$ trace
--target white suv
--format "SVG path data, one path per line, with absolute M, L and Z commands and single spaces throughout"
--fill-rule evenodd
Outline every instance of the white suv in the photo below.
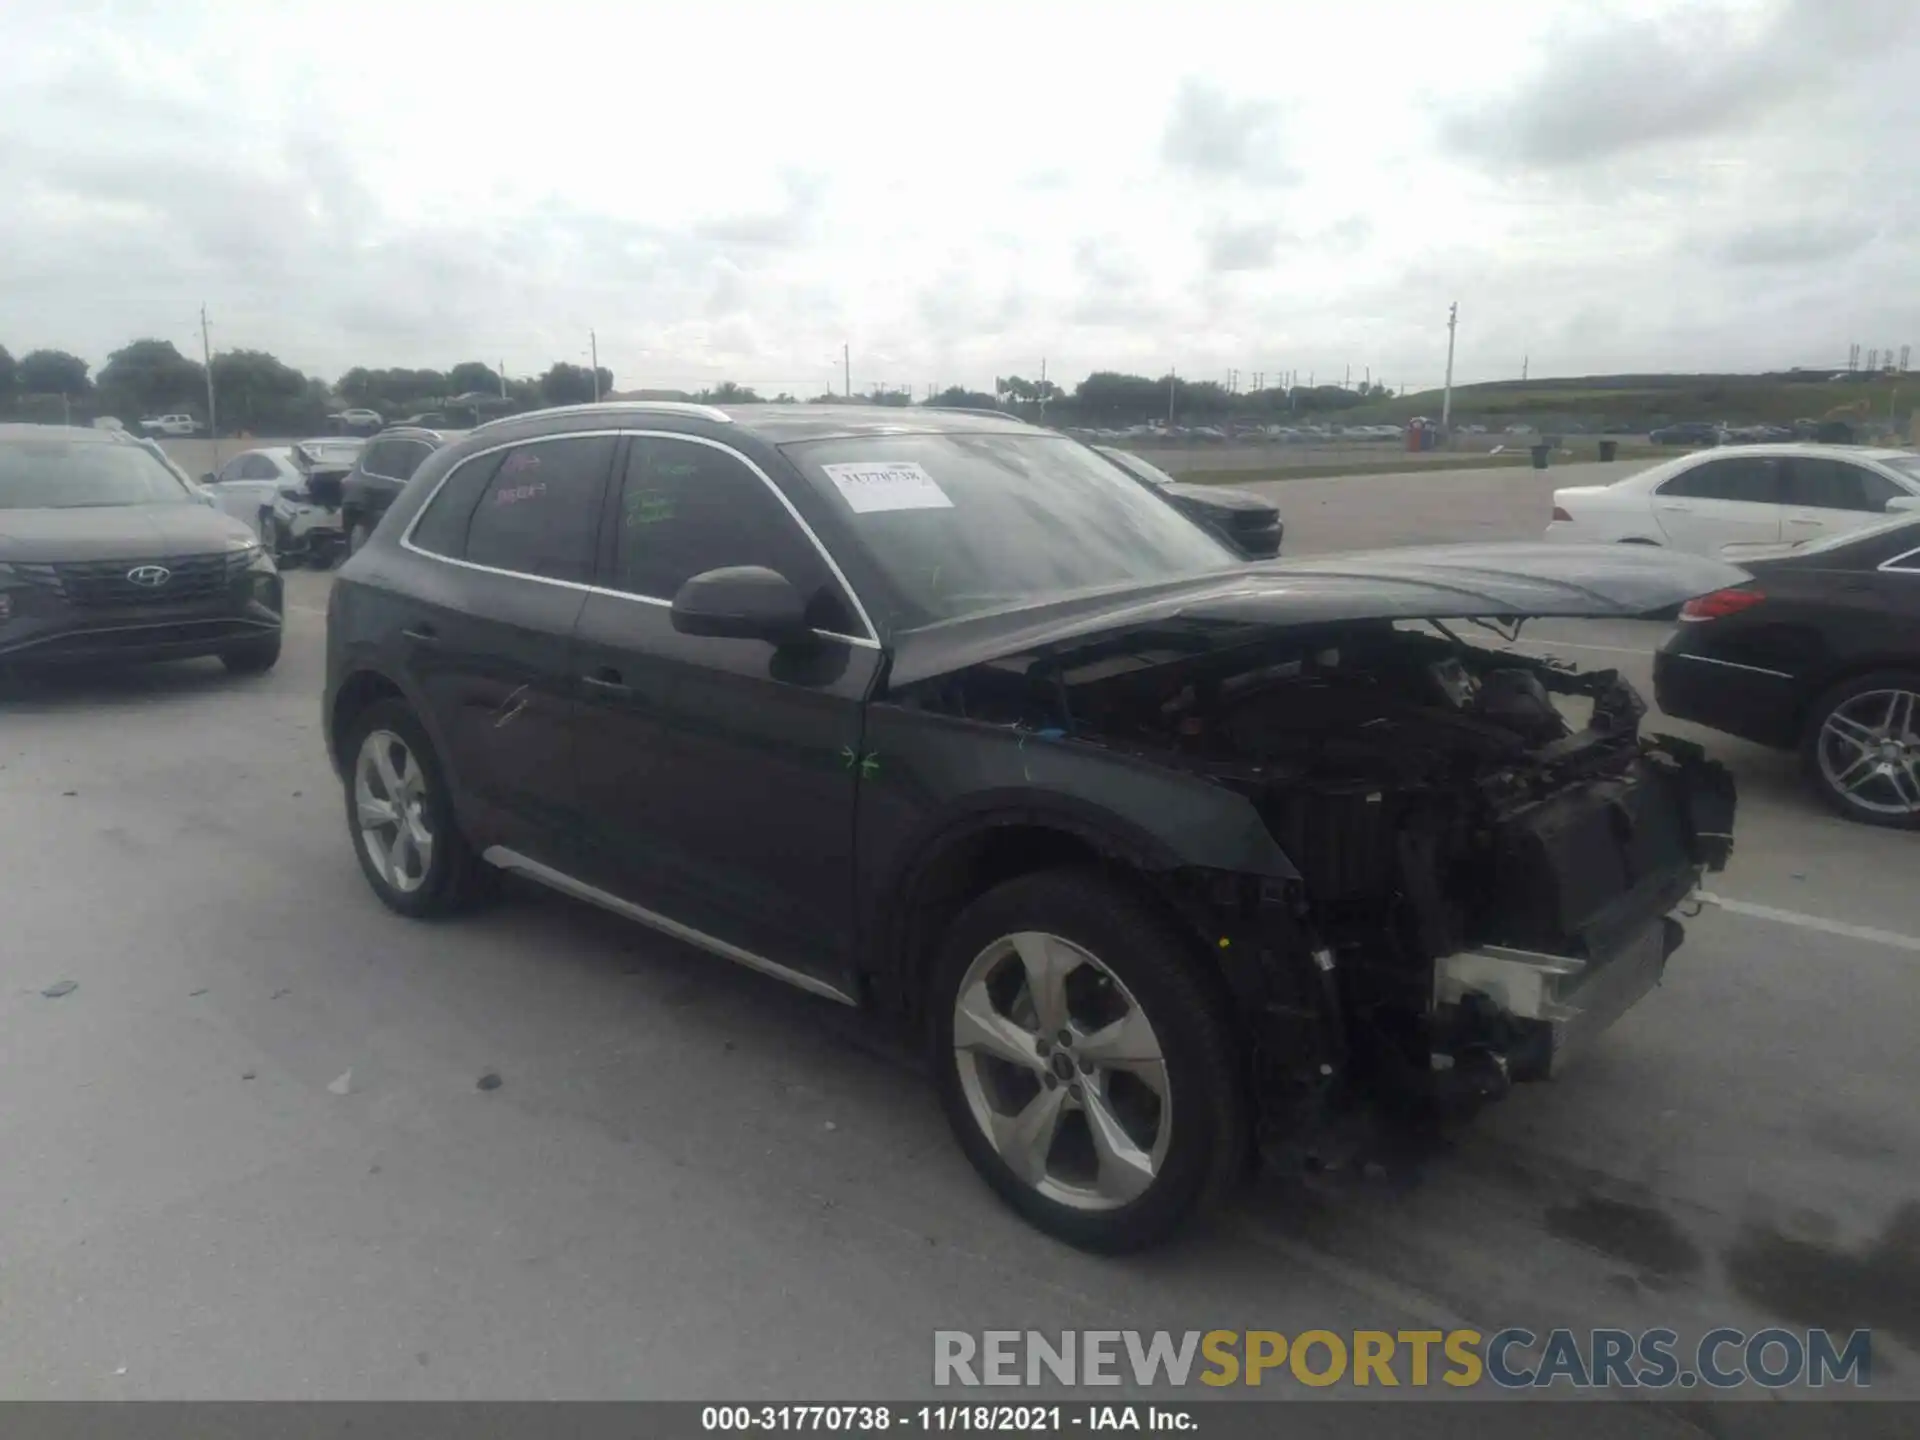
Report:
M 199 428 L 194 418 L 186 414 L 170 414 L 154 418 L 144 418 L 139 423 L 140 430 L 148 434 L 161 434 L 171 436 L 193 436 Z

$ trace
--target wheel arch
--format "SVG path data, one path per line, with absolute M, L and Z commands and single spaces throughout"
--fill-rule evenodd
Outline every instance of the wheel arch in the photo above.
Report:
M 1796 743 L 1805 743 L 1819 703 L 1829 692 L 1849 682 L 1875 674 L 1899 672 L 1920 678 L 1920 654 L 1881 654 L 1864 657 L 1850 657 L 1843 663 L 1804 683 L 1795 704 L 1792 730 Z

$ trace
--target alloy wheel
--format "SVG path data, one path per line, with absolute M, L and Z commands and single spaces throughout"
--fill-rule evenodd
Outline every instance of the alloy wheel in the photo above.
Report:
M 961 1089 L 973 1118 L 998 1157 L 1020 1180 L 1047 1198 L 1079 1211 L 1112 1210 L 1137 1199 L 1154 1183 L 1168 1150 L 1172 1127 L 1167 1065 L 1158 1036 L 1143 1008 L 1116 975 L 1093 954 L 1057 936 L 1030 931 L 1003 936 L 973 959 L 956 992 L 952 1041 Z
M 384 883 L 401 894 L 410 894 L 424 885 L 434 857 L 435 839 L 426 814 L 426 781 L 422 766 L 405 740 L 390 730 L 376 729 L 367 734 L 360 747 L 354 766 L 354 797 L 359 839 L 372 866 Z
M 1897 817 L 1920 814 L 1920 696 L 1909 690 L 1888 688 L 1865 691 L 1847 699 L 1825 718 L 1817 740 L 1816 756 L 1822 779 L 1851 805 L 1875 814 Z

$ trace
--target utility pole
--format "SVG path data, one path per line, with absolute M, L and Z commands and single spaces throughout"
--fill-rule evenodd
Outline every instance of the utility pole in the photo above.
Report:
M 1342 389 L 1351 389 L 1351 367 L 1349 362 L 1345 368 Z
M 1045 356 L 1041 358 L 1040 373 L 1040 419 L 1044 423 L 1047 398 L 1047 380 L 1046 376 L 1047 364 Z
M 1370 365 L 1366 365 L 1364 369 L 1363 390 L 1370 394 L 1372 387 Z
M 1450 427 L 1451 394 L 1454 360 L 1458 305 L 1457 301 L 1450 304 L 1448 324 L 1448 349 L 1443 396 L 1441 423 L 1442 436 L 1446 435 Z
M 600 401 L 599 376 L 599 369 L 597 359 L 597 333 L 590 328 L 590 361 L 592 369 L 593 385 L 593 398 L 596 404 Z
M 850 360 L 850 345 L 843 343 L 843 379 L 845 398 L 851 400 Z
M 1169 393 L 1168 428 L 1172 427 L 1175 420 L 1175 400 L 1177 380 L 1175 371 L 1169 370 Z
M 498 368 L 499 392 L 501 400 L 508 399 L 507 382 L 505 371 L 504 360 L 500 360 Z
M 1528 379 L 1530 356 L 1523 354 L 1522 381 L 1524 382 Z
M 210 330 L 205 303 L 202 304 L 200 316 L 203 344 L 203 360 L 206 376 L 209 438 L 212 443 L 213 461 L 212 469 L 219 471 L 219 454 L 217 422 L 215 408 L 215 386 L 211 360 L 210 339 Z

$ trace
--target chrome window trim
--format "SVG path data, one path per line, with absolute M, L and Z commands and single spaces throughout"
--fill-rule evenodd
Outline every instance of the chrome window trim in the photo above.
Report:
M 647 413 L 685 415 L 728 424 L 733 423 L 731 416 L 719 408 L 695 402 L 665 401 L 627 401 L 601 400 L 572 405 L 551 407 L 538 411 L 497 417 L 474 426 L 476 431 L 539 415 L 607 413 L 611 419 L 625 410 L 643 415 Z
M 487 566 L 425 550 L 414 543 L 413 533 L 447 483 L 465 466 L 493 454 L 524 445 L 583 438 L 657 438 L 702 444 L 731 456 L 760 479 L 815 548 L 849 598 L 861 622 L 869 629 L 867 637 L 815 629 L 814 634 L 864 648 L 879 649 L 878 633 L 862 601 L 823 542 L 771 478 L 752 459 L 730 446 L 707 437 L 678 432 L 619 428 L 606 430 L 566 431 L 502 442 L 465 456 L 441 477 L 409 522 L 399 541 L 402 548 L 413 554 L 442 563 L 470 570 L 668 609 L 673 601 L 594 585 Z

